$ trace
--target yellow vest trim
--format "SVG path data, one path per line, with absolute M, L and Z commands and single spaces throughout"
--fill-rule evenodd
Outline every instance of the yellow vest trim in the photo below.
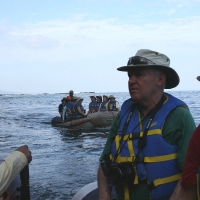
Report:
M 144 157 L 144 163 L 160 162 L 171 160 L 176 159 L 177 157 L 177 153 L 175 153 L 173 154 L 166 155 L 160 156 L 148 157 Z M 118 163 L 125 162 L 133 162 L 135 160 L 135 156 L 126 157 L 122 157 L 119 155 L 117 159 Z
M 149 136 L 157 134 L 162 135 L 162 130 L 160 129 L 156 129 L 152 130 L 149 130 L 147 135 Z M 125 135 L 123 138 L 123 140 L 127 140 L 129 137 L 129 140 L 132 140 L 133 136 L 133 133 L 128 134 L 130 135 Z M 143 137 L 144 132 L 140 132 L 140 136 L 138 137 Z M 116 138 L 119 138 L 120 141 L 121 137 L 122 136 L 117 135 Z
M 163 156 L 148 157 L 144 157 L 144 162 L 148 163 L 155 162 L 160 162 L 176 159 L 177 157 L 177 153 L 173 153 L 175 154 L 161 155 Z
M 181 174 L 175 174 L 177 175 L 171 176 L 164 178 L 157 179 L 153 181 L 155 187 L 156 187 L 163 184 L 169 183 L 175 181 L 180 180 L 181 176 Z
M 130 200 L 129 191 L 128 184 L 125 183 L 124 186 L 124 200 Z

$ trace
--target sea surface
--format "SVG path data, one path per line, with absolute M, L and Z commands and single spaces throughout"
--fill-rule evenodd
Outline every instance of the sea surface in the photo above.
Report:
M 27 144 L 32 152 L 33 159 L 29 166 L 30 174 L 30 180 L 31 200 L 71 200 L 74 195 L 80 188 L 89 183 L 96 181 L 96 176 L 99 163 L 98 159 L 100 156 L 108 134 L 108 132 L 99 130 L 94 132 L 83 131 L 79 130 L 69 130 L 65 128 L 53 127 L 51 124 L 51 119 L 56 116 L 58 116 L 58 106 L 61 102 L 61 99 L 68 94 L 60 94 L 12 95 L 0 95 L 0 146 L 1 158 L 5 158 L 8 154 L 10 152 L 16 149 L 19 145 Z M 166 91 L 169 93 L 179 98 L 187 103 L 197 126 L 200 122 L 200 91 Z M 129 98 L 129 93 L 103 93 L 109 95 L 114 95 L 121 105 L 123 101 Z M 90 100 L 90 93 L 80 93 L 75 95 L 84 98 L 83 105 L 87 111 Z M 101 93 L 95 93 L 95 95 L 104 95 Z

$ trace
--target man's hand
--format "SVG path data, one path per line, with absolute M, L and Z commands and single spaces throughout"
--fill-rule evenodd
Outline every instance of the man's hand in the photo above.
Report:
M 31 151 L 29 150 L 27 145 L 22 146 L 18 147 L 15 151 L 18 151 L 24 154 L 26 157 L 28 161 L 29 164 L 32 160 Z

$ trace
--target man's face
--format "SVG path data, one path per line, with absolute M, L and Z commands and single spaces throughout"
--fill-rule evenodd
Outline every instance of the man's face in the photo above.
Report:
M 158 80 L 158 74 L 156 74 L 156 72 L 150 69 L 142 68 L 144 69 L 135 68 L 137 69 L 130 70 L 128 73 L 129 78 L 128 82 L 129 92 L 132 99 L 134 101 L 140 102 L 141 101 L 147 101 L 151 100 L 152 96 L 156 93 L 157 84 Z
M 95 102 L 94 101 L 97 99 L 95 97 L 91 97 L 91 101 Z
M 107 102 L 107 97 L 104 96 L 103 99 L 104 102 Z
M 101 99 L 99 98 L 96 99 L 98 100 L 96 101 L 101 102 Z
M 72 93 L 71 91 L 70 96 L 73 96 L 73 92 Z
M 111 103 L 114 102 L 115 99 L 114 98 L 110 98 L 110 101 Z

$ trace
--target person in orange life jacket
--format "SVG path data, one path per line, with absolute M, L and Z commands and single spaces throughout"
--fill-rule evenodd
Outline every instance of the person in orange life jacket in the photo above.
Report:
M 127 65 L 117 69 L 120 71 L 126 71 L 128 74 L 128 85 L 131 98 L 125 101 L 121 107 L 120 111 L 113 121 L 104 150 L 100 158 L 100 163 L 98 171 L 98 188 L 99 200 L 110 200 L 111 187 L 114 186 L 118 200 L 168 200 L 173 193 L 176 186 L 180 179 L 185 159 L 186 152 L 192 133 L 195 128 L 195 124 L 186 104 L 182 101 L 164 92 L 164 89 L 170 89 L 176 87 L 179 83 L 179 77 L 175 70 L 170 67 L 170 60 L 166 55 L 146 49 L 142 49 L 137 52 L 135 56 L 129 58 Z
M 170 200 L 199 200 L 200 198 L 200 149 L 200 125 L 198 125 L 193 134 L 188 147 L 186 158 L 180 184 L 178 185 L 177 186 L 176 190 L 177 192 L 172 196 Z M 200 76 L 198 76 L 196 80 L 200 81 Z
M 82 105 L 83 99 L 84 98 L 78 97 L 77 101 L 73 106 L 73 115 L 76 119 L 76 117 L 81 117 L 86 116 L 85 113 L 85 111 Z
M 98 112 L 100 106 L 102 102 L 102 97 L 100 96 L 96 96 L 97 102 L 96 100 L 95 112 Z
M 70 90 L 69 92 L 69 96 L 65 97 L 72 100 L 74 99 L 74 95 L 73 97 L 74 93 L 73 90 Z
M 73 106 L 71 102 L 71 98 L 67 98 L 65 99 L 66 103 L 63 109 L 62 119 L 62 123 L 63 122 L 68 119 L 68 120 L 72 118 L 73 115 L 72 110 Z
M 60 101 L 62 102 L 58 107 L 58 111 L 62 119 L 62 117 L 63 109 L 66 103 L 66 98 L 65 97 Z
M 107 105 L 107 110 L 110 111 L 120 111 L 120 106 L 118 101 L 116 101 L 114 96 L 112 95 L 109 96 L 109 101 Z
M 91 100 L 90 104 L 89 102 L 89 106 L 88 115 L 90 113 L 94 113 L 95 112 L 96 102 L 96 97 L 94 96 L 90 96 Z
M 103 95 L 103 101 L 100 106 L 98 112 L 103 112 L 107 111 L 107 106 L 109 99 L 108 101 L 108 96 L 107 95 Z
M 1 197 L 1 196 L 7 189 L 11 183 L 15 178 L 21 171 L 24 167 L 32 161 L 32 158 L 31 151 L 29 150 L 27 145 L 24 145 L 17 148 L 17 149 L 8 155 L 0 165 L 0 199 Z

